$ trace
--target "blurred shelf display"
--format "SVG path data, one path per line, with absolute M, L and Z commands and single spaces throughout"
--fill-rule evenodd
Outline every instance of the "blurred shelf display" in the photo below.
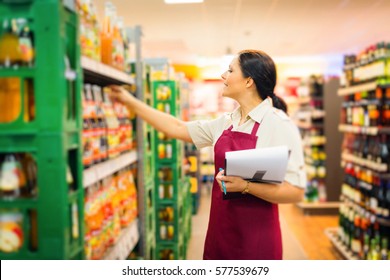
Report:
M 337 140 L 340 138 L 334 125 L 338 123 L 337 114 L 334 113 L 339 111 L 339 103 L 333 101 L 339 83 L 337 78 L 311 75 L 307 80 L 302 79 L 301 84 L 296 91 L 298 95 L 297 99 L 298 107 L 293 116 L 293 118 L 301 132 L 303 142 L 303 146 L 308 182 L 305 197 L 305 202 L 296 204 L 303 212 L 324 212 L 337 210 L 338 204 L 338 196 L 340 192 L 337 186 L 337 181 L 341 181 L 340 172 L 335 172 L 334 167 L 340 160 L 337 156 Z
M 341 191 L 341 203 L 339 211 L 339 226 L 329 237 L 336 248 L 343 251 L 344 257 L 348 259 L 367 259 L 372 260 L 389 259 L 388 255 L 390 234 L 390 180 L 389 176 L 390 160 L 389 152 L 390 148 L 390 101 L 389 73 L 386 69 L 390 66 L 389 56 L 383 51 L 390 45 L 382 42 L 367 48 L 358 55 L 346 55 L 344 59 L 343 82 L 338 92 L 343 100 L 340 116 L 339 131 L 343 132 L 342 152 L 341 165 L 344 170 L 344 178 Z

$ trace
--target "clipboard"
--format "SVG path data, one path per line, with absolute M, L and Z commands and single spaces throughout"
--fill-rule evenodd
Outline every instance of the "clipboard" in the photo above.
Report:
M 290 152 L 287 146 L 277 146 L 273 147 L 264 148 L 243 150 L 227 152 L 225 154 L 225 176 L 238 176 L 251 182 L 258 182 L 276 184 L 283 182 L 286 172 Z M 238 198 L 246 196 L 240 192 L 229 192 L 225 195 L 223 195 L 223 200 L 227 199 Z

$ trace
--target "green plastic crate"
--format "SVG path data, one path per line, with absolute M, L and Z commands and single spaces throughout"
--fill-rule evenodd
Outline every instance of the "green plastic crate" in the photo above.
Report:
M 35 136 L 34 146 L 27 147 L 23 142 L 13 147 L 0 148 L 0 153 L 9 153 L 30 152 L 37 164 L 37 195 L 30 198 L 22 198 L 10 200 L 0 199 L 0 209 L 18 209 L 23 212 L 25 221 L 23 227 L 24 235 L 27 237 L 30 228 L 29 224 L 29 211 L 36 211 L 37 217 L 37 225 L 38 247 L 36 250 L 29 250 L 25 245 L 21 250 L 16 253 L 0 253 L 0 259 L 63 259 L 82 258 L 84 237 L 83 219 L 84 203 L 82 181 L 81 154 L 78 144 L 78 133 L 49 134 Z M 72 226 L 72 204 L 77 205 L 78 211 L 78 238 L 71 238 Z M 73 175 L 75 190 L 69 190 L 69 186 L 66 179 L 68 163 Z M 28 237 L 26 239 L 26 245 L 28 242 Z
M 24 18 L 28 20 L 31 29 L 34 33 L 35 52 L 36 54 L 33 67 L 6 68 L 0 69 L 0 78 L 9 77 L 20 78 L 23 92 L 24 80 L 28 80 L 31 84 L 34 91 L 35 107 L 35 119 L 30 122 L 23 122 L 23 110 L 18 120 L 11 123 L 0 123 L 0 153 L 7 153 L 27 152 L 32 154 L 37 164 L 37 177 L 38 193 L 35 197 L 11 200 L 0 199 L 0 209 L 17 209 L 23 213 L 23 230 L 26 240 L 21 250 L 15 253 L 0 253 L 0 259 L 79 259 L 84 257 L 84 192 L 82 184 L 81 137 L 81 94 L 82 74 L 80 64 L 80 53 L 78 39 L 78 18 L 75 13 L 62 5 L 62 1 L 52 0 L 8 1 L 2 0 L 0 4 L 0 19 Z M 36 226 L 30 220 L 36 220 L 37 236 L 37 248 L 31 249 L 28 242 L 29 231 Z M 77 205 L 78 228 L 76 237 L 72 237 L 72 206 Z M 70 191 L 67 181 L 67 168 L 69 164 L 74 180 L 75 190 Z M 36 217 L 31 215 L 32 212 L 36 213 Z M 68 75 L 73 74 L 74 78 Z M 68 62 L 70 67 L 66 67 Z
M 35 50 L 35 59 L 33 67 L 5 68 L 0 69 L 0 78 L 13 77 L 22 79 L 21 84 L 23 89 L 25 79 L 31 82 L 34 93 L 36 118 L 28 123 L 23 120 L 23 110 L 16 121 L 8 123 L 0 123 L 0 135 L 39 133 L 43 131 L 59 132 L 64 131 L 76 131 L 81 129 L 81 95 L 80 97 L 82 74 L 80 64 L 80 56 L 78 36 L 78 16 L 62 6 L 61 1 L 53 0 L 36 0 L 14 5 L 12 0 L 4 4 L 4 0 L 0 4 L 0 20 L 9 19 L 24 18 L 28 20 L 31 29 L 34 34 Z M 75 74 L 75 79 L 64 78 L 66 73 Z M 66 71 L 66 56 L 69 63 L 71 71 Z M 24 95 L 21 95 L 23 105 Z

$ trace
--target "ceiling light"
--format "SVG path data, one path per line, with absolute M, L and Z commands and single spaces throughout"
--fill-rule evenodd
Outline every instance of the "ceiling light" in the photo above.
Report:
M 201 0 L 165 0 L 163 1 L 167 4 L 177 4 L 192 3 L 201 3 L 205 1 Z

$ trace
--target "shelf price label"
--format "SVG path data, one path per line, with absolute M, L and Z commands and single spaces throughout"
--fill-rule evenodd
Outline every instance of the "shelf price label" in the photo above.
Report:
M 65 7 L 74 12 L 76 11 L 76 4 L 75 2 L 77 1 L 73 0 L 64 0 L 62 1 L 64 6 Z

